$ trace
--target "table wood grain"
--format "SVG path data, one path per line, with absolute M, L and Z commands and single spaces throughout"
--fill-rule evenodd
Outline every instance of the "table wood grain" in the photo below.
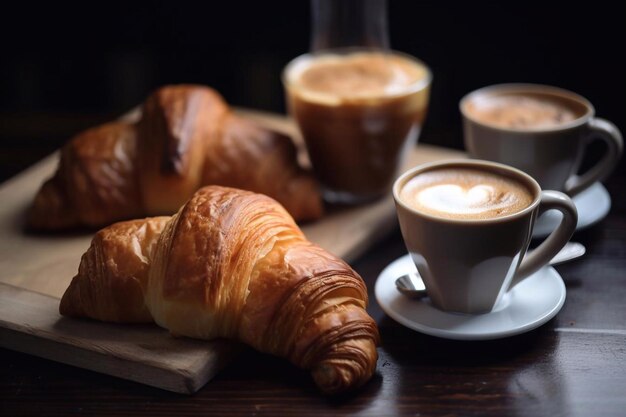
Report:
M 59 415 L 122 416 L 127 415 L 166 416 L 323 416 L 327 415 L 394 416 L 626 416 L 626 176 L 621 169 L 606 185 L 614 202 L 609 216 L 600 223 L 575 235 L 575 239 L 587 245 L 587 254 L 582 259 L 556 267 L 567 287 L 567 299 L 561 312 L 547 324 L 529 333 L 506 339 L 484 342 L 458 342 L 425 336 L 400 326 L 383 313 L 371 293 L 369 311 L 380 326 L 382 341 L 376 376 L 357 393 L 337 398 L 327 398 L 320 395 L 306 372 L 296 369 L 284 361 L 249 350 L 194 396 L 184 396 L 7 350 L 0 350 L 0 416 Z M 388 263 L 405 253 L 400 235 L 397 230 L 353 264 L 371 289 L 378 275 Z

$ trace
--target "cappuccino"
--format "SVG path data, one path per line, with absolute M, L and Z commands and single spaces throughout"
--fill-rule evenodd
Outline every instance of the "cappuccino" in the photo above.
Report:
M 554 96 L 529 93 L 512 93 L 499 95 L 486 95 L 467 102 L 465 109 L 468 115 L 479 122 L 496 127 L 525 130 L 525 129 L 537 129 L 554 128 L 572 121 L 581 116 L 581 106 L 574 106 L 565 99 Z
M 419 174 L 409 180 L 400 190 L 399 197 L 405 204 L 413 209 L 430 215 L 449 219 L 482 220 L 507 216 L 521 211 L 530 205 L 534 199 L 531 191 L 520 181 L 509 177 L 473 168 L 441 168 L 427 171 Z
M 466 95 L 460 102 L 460 108 L 463 118 L 464 144 L 471 158 L 498 162 L 517 168 L 530 175 L 545 189 L 562 191 L 572 197 L 606 177 L 619 162 L 623 147 L 623 138 L 617 127 L 608 121 L 595 117 L 593 105 L 582 96 L 566 90 L 550 86 L 530 84 L 501 84 L 482 88 Z M 607 146 L 603 157 L 597 159 L 597 163 L 582 174 L 577 174 L 584 158 L 590 140 L 605 142 Z
M 490 312 L 515 285 L 536 272 L 550 261 L 568 241 L 577 225 L 577 209 L 568 197 L 556 191 L 542 191 L 537 182 L 525 172 L 504 165 L 486 161 L 468 160 L 447 160 L 418 166 L 408 171 L 397 179 L 393 189 L 399 223 L 404 241 L 416 268 L 423 280 L 431 303 L 440 310 L 472 314 Z M 563 214 L 562 220 L 549 237 L 535 249 L 532 256 L 526 256 L 534 224 L 540 212 L 555 209 Z
M 380 196 L 390 188 L 407 145 L 416 141 L 426 111 L 431 73 L 418 61 L 402 54 L 365 51 L 345 53 L 325 53 L 305 55 L 292 61 L 285 70 L 284 79 L 287 89 L 290 112 L 296 120 L 304 138 L 315 173 L 325 189 L 327 200 L 349 202 L 363 201 Z

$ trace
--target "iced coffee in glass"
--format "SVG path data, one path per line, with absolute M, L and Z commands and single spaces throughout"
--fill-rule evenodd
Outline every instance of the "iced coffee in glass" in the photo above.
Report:
M 389 192 L 408 147 L 413 146 L 417 140 L 427 109 L 431 79 L 431 72 L 423 62 L 406 54 L 382 49 L 344 48 L 306 54 L 296 58 L 287 65 L 283 73 L 283 80 L 286 90 L 289 110 L 296 122 L 305 141 L 314 170 L 323 187 L 326 200 L 331 202 L 358 203 L 375 199 Z

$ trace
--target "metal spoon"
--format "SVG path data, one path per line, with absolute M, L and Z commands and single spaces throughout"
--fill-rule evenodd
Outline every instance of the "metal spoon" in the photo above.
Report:
M 414 299 L 425 298 L 427 294 L 422 278 L 417 271 L 415 272 L 403 275 L 396 279 L 396 286 L 399 292 L 408 297 Z M 548 264 L 553 265 L 560 264 L 584 255 L 587 249 L 580 243 L 576 242 L 568 242 L 557 255 L 556 254 Z

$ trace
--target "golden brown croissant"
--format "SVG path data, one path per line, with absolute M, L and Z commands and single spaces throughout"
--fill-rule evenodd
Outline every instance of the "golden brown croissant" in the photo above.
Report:
M 60 311 L 62 315 L 118 322 L 155 322 L 173 334 L 202 339 L 226 338 L 237 339 L 260 351 L 284 357 L 301 368 L 310 370 L 317 385 L 326 393 L 335 393 L 355 388 L 369 380 L 376 368 L 378 332 L 375 322 L 366 312 L 367 290 L 360 276 L 343 261 L 308 241 L 290 216 L 281 205 L 267 196 L 225 187 L 210 186 L 200 189 L 172 218 L 162 217 L 117 223 L 98 232 L 83 257 L 78 272 L 61 300 Z
M 219 94 L 210 88 L 190 85 L 165 86 L 151 95 L 143 105 L 141 118 L 137 123 L 113 122 L 82 132 L 62 148 L 59 167 L 54 176 L 43 185 L 36 197 L 29 218 L 29 225 L 36 229 L 52 230 L 80 226 L 95 227 L 107 225 L 116 221 L 150 215 L 171 215 L 202 186 L 211 184 L 236 187 L 266 194 L 282 203 L 296 220 L 311 220 L 322 216 L 322 204 L 317 182 L 297 164 L 295 146 L 288 137 L 261 127 L 234 115 Z

